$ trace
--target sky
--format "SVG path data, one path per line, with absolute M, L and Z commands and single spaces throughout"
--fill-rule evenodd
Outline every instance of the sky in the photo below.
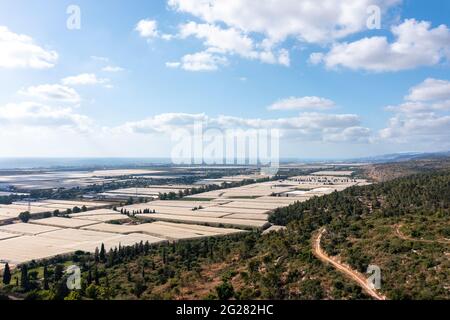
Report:
M 349 158 L 401 152 L 430 152 L 450 150 L 450 3 L 446 0 L 346 0 L 338 1 L 322 0 L 163 0 L 141 1 L 99 0 L 70 1 L 58 0 L 0 0 L 0 157 L 170 157 L 179 144 L 190 144 L 179 138 L 192 133 L 196 124 L 201 123 L 204 129 L 228 136 L 230 130 L 277 130 L 279 134 L 279 152 L 281 157 L 310 158 Z

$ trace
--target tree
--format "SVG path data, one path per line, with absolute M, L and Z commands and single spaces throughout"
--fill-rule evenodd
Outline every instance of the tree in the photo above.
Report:
M 31 215 L 28 211 L 24 211 L 26 212 L 23 212 L 19 214 L 19 218 L 22 222 L 26 223 L 30 220 L 31 216 Z
M 9 285 L 11 280 L 11 274 L 9 266 L 8 262 L 7 264 L 6 262 L 4 271 L 3 276 L 3 282 L 5 285 Z
M 219 300 L 228 300 L 234 296 L 234 289 L 232 285 L 227 280 L 220 285 L 216 287 L 216 292 L 218 296 Z
M 97 264 L 99 261 L 99 250 L 97 246 L 94 253 L 94 260 Z
M 48 277 L 49 277 L 47 265 L 45 265 L 43 271 L 43 286 L 44 290 L 49 290 L 49 286 L 48 279 L 49 281 Z
M 28 271 L 28 267 L 25 263 L 21 268 L 21 279 L 20 283 L 21 287 L 25 290 L 28 290 L 29 286 Z
M 99 258 L 101 262 L 105 262 L 106 257 L 106 253 L 104 244 L 102 242 L 100 251 L 99 256 Z

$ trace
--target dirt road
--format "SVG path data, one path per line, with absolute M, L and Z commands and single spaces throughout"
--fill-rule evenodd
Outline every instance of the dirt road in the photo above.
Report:
M 432 240 L 418 239 L 410 237 L 409 237 L 402 233 L 400 229 L 401 229 L 402 225 L 400 224 L 395 226 L 395 230 L 396 234 L 400 239 L 404 240 L 420 242 L 425 243 L 429 243 L 450 244 L 450 241 L 448 240 Z
M 364 291 L 372 297 L 377 300 L 386 300 L 386 297 L 381 295 L 367 283 L 367 281 L 364 276 L 359 273 L 340 263 L 334 260 L 330 257 L 322 250 L 321 245 L 321 241 L 323 234 L 327 231 L 323 227 L 313 239 L 313 252 L 322 262 L 329 263 L 335 267 L 339 271 L 343 273 L 347 276 L 359 284 Z

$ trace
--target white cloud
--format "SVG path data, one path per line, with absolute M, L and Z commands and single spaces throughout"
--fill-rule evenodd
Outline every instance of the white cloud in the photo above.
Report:
M 144 20 L 140 20 L 136 26 L 135 30 L 139 33 L 141 37 L 149 39 L 158 37 L 157 23 L 155 20 L 147 19 L 142 19 Z
M 109 58 L 108 57 L 96 56 L 91 56 L 91 60 L 92 59 L 96 61 L 105 62 L 109 62 Z
M 181 63 L 179 62 L 166 62 L 166 67 L 171 68 L 177 68 L 181 66 Z
M 217 26 L 209 24 L 198 24 L 194 22 L 190 22 L 180 26 L 180 38 L 186 38 L 190 36 L 194 36 L 204 40 L 204 45 L 214 52 L 219 53 L 235 53 L 248 58 L 256 58 L 257 54 L 254 50 L 254 44 L 252 39 L 233 28 L 223 29 Z
M 269 110 L 304 110 L 309 109 L 320 110 L 329 109 L 335 106 L 335 103 L 331 100 L 319 97 L 313 96 L 307 96 L 305 97 L 292 97 L 285 99 L 280 100 L 268 107 Z
M 386 128 L 379 131 L 379 138 L 400 143 L 407 143 L 414 144 L 421 143 L 429 148 L 433 146 L 440 148 L 445 148 L 450 147 L 450 100 L 446 91 L 447 81 L 434 79 L 429 78 L 420 84 L 410 89 L 410 94 L 404 98 L 411 101 L 406 101 L 398 106 L 388 106 L 385 110 L 396 113 L 390 118 Z
M 0 26 L 0 68 L 23 68 L 42 69 L 46 69 L 54 67 L 58 60 L 58 53 L 55 51 L 45 49 L 35 43 L 33 39 L 27 35 L 17 34 L 11 31 L 6 26 Z
M 429 78 L 420 84 L 410 89 L 409 95 L 405 99 L 412 101 L 428 101 L 437 100 L 450 99 L 450 82 L 446 80 L 441 80 Z
M 205 51 L 192 54 L 188 54 L 182 57 L 180 65 L 182 69 L 189 71 L 213 71 L 218 70 L 219 66 L 224 65 L 228 62 L 226 58 L 221 56 L 215 55 Z M 169 67 L 176 67 L 176 63 L 169 63 Z
M 25 89 L 20 90 L 19 93 L 20 94 L 39 99 L 44 100 L 64 102 L 71 103 L 79 103 L 81 99 L 78 93 L 72 88 L 58 84 L 43 84 L 45 85 L 31 86 Z
M 285 49 L 281 49 L 275 54 L 271 48 L 262 48 L 261 50 L 262 45 L 254 42 L 250 37 L 240 30 L 233 28 L 223 28 L 216 25 L 204 23 L 200 24 L 192 21 L 185 24 L 180 25 L 178 38 L 185 39 L 192 36 L 197 38 L 203 40 L 203 44 L 206 48 L 204 52 L 197 54 L 204 56 L 205 52 L 216 58 L 222 57 L 224 60 L 226 55 L 237 55 L 244 58 L 254 60 L 258 60 L 265 63 L 289 66 L 290 62 L 289 52 Z
M 124 68 L 117 66 L 107 66 L 101 69 L 103 70 L 101 71 L 106 72 L 110 72 L 112 73 L 121 72 L 125 70 Z
M 64 107 L 53 107 L 33 102 L 24 102 L 17 104 L 9 104 L 0 107 L 0 123 L 5 126 L 26 127 L 65 127 L 83 131 L 88 129 L 92 122 L 88 117 L 73 112 L 72 108 Z
M 215 23 L 219 22 L 248 33 L 259 33 L 270 39 L 272 43 L 280 42 L 289 37 L 294 37 L 310 43 L 321 43 L 336 40 L 366 29 L 366 22 L 368 18 L 367 8 L 371 5 L 378 5 L 384 12 L 402 1 L 396 0 L 355 0 L 333 1 L 303 0 L 259 0 L 256 6 L 252 1 L 242 0 L 210 0 L 206 1 L 190 0 L 168 0 L 169 6 L 178 11 L 189 13 L 209 23 Z
M 412 101 L 408 101 L 401 104 L 397 106 L 386 106 L 386 111 L 405 113 L 420 113 L 429 112 L 446 111 L 450 111 L 450 100 L 444 100 L 446 101 L 441 101 L 433 103 L 428 103 Z
M 102 85 L 109 83 L 110 80 L 105 78 L 98 78 L 95 74 L 91 74 L 85 73 L 84 74 L 80 74 L 76 76 L 67 77 L 61 80 L 61 82 L 65 85 L 70 85 L 74 86 L 83 85 Z
M 431 66 L 436 65 L 445 60 L 450 58 L 450 31 L 448 27 L 444 25 L 434 28 L 432 28 L 430 23 L 425 21 L 419 22 L 413 19 L 410 19 L 397 26 L 390 28 L 396 40 L 390 43 L 386 37 L 376 37 L 366 38 L 350 43 L 336 43 L 327 54 L 315 53 L 310 56 L 310 62 L 317 64 L 322 62 L 329 68 L 343 67 L 355 70 L 364 70 L 376 72 L 382 72 L 397 71 L 411 69 L 422 66 Z
M 398 142 L 408 142 L 427 141 L 428 145 L 431 146 L 445 140 L 447 144 L 450 138 L 450 115 L 441 116 L 431 113 L 413 113 L 411 114 L 397 114 L 389 120 L 388 127 L 380 131 L 380 137 L 384 139 L 389 139 Z
M 136 133 L 147 134 L 152 133 L 171 134 L 176 130 L 181 128 L 191 130 L 195 125 L 200 123 L 205 130 L 212 128 L 222 130 L 230 130 L 240 129 L 244 130 L 257 129 L 266 129 L 268 128 L 279 129 L 285 138 L 298 139 L 311 141 L 362 142 L 370 133 L 369 129 L 360 127 L 360 120 L 358 116 L 353 114 L 333 114 L 311 113 L 304 113 L 296 117 L 289 118 L 267 119 L 252 119 L 229 116 L 210 117 L 205 114 L 168 113 L 155 116 L 150 118 L 135 122 L 129 122 L 122 126 L 113 129 L 114 132 Z M 355 133 L 360 132 L 359 136 Z
M 368 143 L 371 138 L 372 132 L 369 128 L 361 127 L 350 127 L 336 133 L 332 132 L 327 132 L 324 136 L 324 140 L 328 142 L 349 142 Z

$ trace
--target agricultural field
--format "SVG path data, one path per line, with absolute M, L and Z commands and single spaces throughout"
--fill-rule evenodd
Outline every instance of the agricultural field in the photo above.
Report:
M 33 218 L 27 223 L 14 223 L 0 226 L 0 261 L 16 265 L 35 260 L 47 259 L 59 255 L 71 254 L 77 251 L 92 252 L 103 245 L 107 250 L 121 246 L 133 245 L 142 242 L 153 244 L 200 238 L 240 234 L 253 230 L 277 231 L 284 228 L 269 223 L 269 216 L 274 210 L 305 201 L 315 196 L 321 196 L 360 183 L 337 178 L 340 183 L 330 184 L 330 179 L 317 176 L 310 176 L 299 180 L 267 181 L 190 195 L 178 200 L 158 200 L 133 204 L 111 209 L 112 203 L 99 201 L 41 200 L 29 203 L 21 202 L 0 206 L 0 219 L 16 217 L 22 212 L 29 210 L 34 214 L 58 210 L 67 214 L 63 217 Z M 158 185 L 148 188 L 134 188 L 114 190 L 110 194 L 122 194 L 155 195 L 189 189 L 193 185 Z M 84 209 L 73 213 L 74 207 Z
M 52 213 L 57 210 L 64 214 L 68 210 L 73 210 L 75 207 L 81 210 L 84 206 L 88 210 L 98 208 L 102 208 L 110 206 L 110 203 L 104 202 L 77 201 L 53 200 L 45 200 L 34 202 L 22 202 L 24 201 L 15 202 L 9 205 L 0 205 L 0 223 L 3 217 L 4 220 L 18 218 L 20 213 L 24 212 L 28 212 L 32 215 L 46 213 Z

